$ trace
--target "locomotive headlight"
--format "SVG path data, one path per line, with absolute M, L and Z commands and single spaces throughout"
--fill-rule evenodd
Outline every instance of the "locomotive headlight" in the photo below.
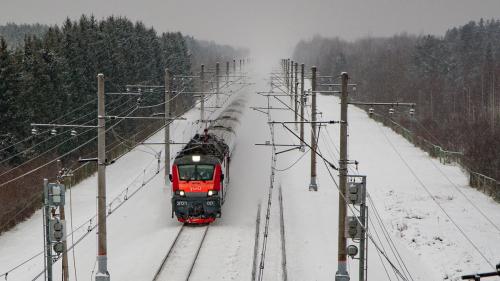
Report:
M 212 196 L 218 193 L 216 192 L 218 191 L 213 190 L 209 190 L 208 192 L 208 196 Z
M 182 190 L 180 190 L 179 193 L 180 196 L 185 196 L 185 192 Z
M 201 156 L 199 155 L 193 155 L 192 157 L 192 161 L 195 162 L 200 162 L 201 158 Z

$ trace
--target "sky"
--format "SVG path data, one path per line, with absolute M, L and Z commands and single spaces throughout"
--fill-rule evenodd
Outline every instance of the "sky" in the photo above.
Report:
M 92 14 L 99 18 L 115 15 L 125 16 L 133 20 L 139 20 L 161 32 L 166 31 L 180 31 L 200 39 L 206 39 L 251 49 L 253 56 L 268 58 L 289 56 L 298 40 L 311 38 L 317 34 L 330 37 L 336 36 L 349 40 L 367 36 L 389 36 L 404 32 L 415 34 L 443 34 L 448 28 L 464 24 L 471 20 L 496 18 L 500 20 L 500 0 L 316 0 L 128 0 L 42 0 L 0 0 L 0 25 L 6 22 L 60 24 L 67 16 L 76 20 L 82 13 Z

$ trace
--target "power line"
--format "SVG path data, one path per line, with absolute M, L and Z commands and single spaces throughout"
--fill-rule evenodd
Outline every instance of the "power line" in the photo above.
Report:
M 34 172 L 39 170 L 44 167 L 45 167 L 66 156 L 86 145 L 93 141 L 97 138 L 97 136 L 90 139 L 77 147 L 50 161 L 27 172 L 26 172 L 21 175 L 7 181 L 0 184 L 0 188 L 23 177 Z M 106 132 L 108 131 L 119 124 L 126 119 L 121 119 L 116 123 L 106 130 Z M 137 108 L 135 108 L 130 112 L 125 116 L 128 116 L 137 110 Z
M 66 130 L 54 135 L 53 135 L 37 143 L 30 147 L 11 156 L 1 161 L 0 160 L 0 164 L 4 163 L 8 161 L 17 156 L 29 151 L 42 144 L 51 140 L 56 137 L 64 134 L 72 130 Z M 90 112 L 85 115 L 78 118 L 72 120 L 65 124 L 69 124 L 80 120 L 89 115 L 94 114 L 95 110 Z M 41 155 L 40 154 L 33 158 L 32 158 L 15 167 L 11 168 L 9 171 L 5 172 L 0 175 L 1 176 L 10 171 L 16 168 L 21 166 L 30 161 L 39 157 Z M 83 125 L 85 125 L 89 123 L 95 119 L 91 119 L 91 120 L 84 122 Z M 43 132 L 41 134 L 49 132 L 52 130 L 47 130 Z M 117 101 L 119 100 L 117 100 L 112 102 L 111 101 L 110 105 Z M 121 106 L 128 102 L 127 100 L 126 102 L 118 106 Z M 111 110 L 118 108 L 116 107 Z M 82 132 L 80 135 L 83 134 Z
M 441 210 L 448 218 L 452 223 L 459 231 L 462 235 L 473 247 L 488 264 L 494 268 L 494 266 L 486 257 L 475 244 L 467 235 L 464 231 L 446 211 L 438 201 L 434 197 L 427 187 L 422 181 L 416 174 L 404 158 L 389 139 L 379 124 L 377 123 L 378 127 L 385 137 L 387 141 L 391 146 L 396 153 L 420 185 L 426 192 L 432 200 Z
M 23 166 L 32 161 L 41 157 L 51 151 L 72 140 L 73 140 L 73 138 L 69 138 L 43 152 L 35 157 L 28 160 L 19 165 L 12 168 L 0 174 L 0 177 L 5 175 L 17 169 L 22 166 Z M 85 134 L 95 129 L 93 128 L 89 129 L 88 129 L 79 134 L 80 136 Z M 83 124 L 87 124 L 93 120 L 91 120 Z M 1 185 L 0 183 L 0 187 L 4 184 L 2 183 Z M 132 108 L 133 107 L 126 109 L 128 110 Z
M 429 160 L 433 165 L 439 172 L 463 197 L 478 211 L 480 215 L 488 221 L 494 228 L 500 232 L 500 228 L 475 204 L 474 204 L 470 198 L 463 193 L 460 189 L 444 172 L 444 171 L 429 158 Z
M 77 111 L 78 110 L 88 105 L 92 102 L 95 102 L 92 100 L 79 107 L 78 108 L 71 111 L 49 122 L 49 123 L 53 123 L 56 122 L 66 116 Z M 28 137 L 13 144 L 7 147 L 0 149 L 0 152 L 4 152 L 3 151 L 8 149 L 21 143 L 29 140 L 36 136 L 32 135 Z M 50 132 L 50 130 L 48 130 L 42 133 Z

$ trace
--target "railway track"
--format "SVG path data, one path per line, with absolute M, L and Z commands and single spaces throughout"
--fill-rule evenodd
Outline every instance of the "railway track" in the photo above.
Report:
M 200 251 L 206 236 L 209 227 L 208 225 L 202 226 L 183 225 L 180 229 L 177 235 L 164 258 L 153 279 L 153 281 L 189 280 L 194 268 Z

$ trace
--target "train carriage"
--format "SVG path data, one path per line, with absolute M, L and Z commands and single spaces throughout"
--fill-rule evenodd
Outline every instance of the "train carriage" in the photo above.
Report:
M 230 155 L 234 146 L 235 128 L 238 124 L 244 103 L 243 99 L 237 99 L 230 104 L 209 127 L 204 130 L 203 134 L 196 134 L 183 148 L 177 155 L 173 163 L 170 178 L 172 185 L 172 218 L 175 214 L 179 222 L 197 224 L 211 223 L 222 215 L 222 206 L 224 202 L 229 176 Z

